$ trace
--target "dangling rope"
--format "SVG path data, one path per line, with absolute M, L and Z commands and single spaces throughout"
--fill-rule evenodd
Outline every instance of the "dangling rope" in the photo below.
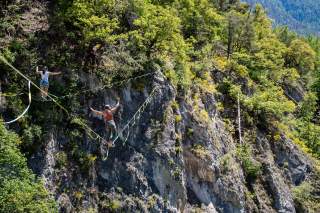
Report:
M 143 113 L 148 105 L 154 97 L 156 93 L 156 92 L 159 88 L 156 86 L 152 91 L 149 96 L 145 101 L 139 108 L 133 116 L 127 123 L 120 131 L 117 136 L 112 142 L 112 145 L 116 144 L 115 143 L 127 128 L 128 132 L 129 131 L 130 125 L 130 123 L 132 128 L 140 118 L 142 113 Z M 26 76 L 12 65 L 1 55 L 0 56 L 0 60 L 1 60 L 15 71 L 21 76 L 27 80 L 28 80 L 30 85 L 32 84 L 34 86 L 39 90 L 42 92 L 45 92 Z M 106 140 L 102 137 L 88 126 L 88 125 L 84 123 L 80 120 L 78 120 L 78 123 L 82 125 L 91 133 L 95 134 L 96 135 L 96 139 L 100 140 L 102 142 Z M 49 99 L 50 99 L 58 106 L 64 111 L 65 111 L 69 118 L 70 116 L 71 118 L 70 114 L 66 108 L 62 106 L 59 102 L 52 97 L 52 95 L 48 94 Z M 106 157 L 102 158 L 105 160 L 108 156 L 109 150 L 109 147 L 106 152 Z M 127 142 L 129 135 L 128 135 L 123 142 L 123 144 Z M 151 73 L 147 74 L 144 75 L 144 76 L 153 74 Z M 136 77 L 134 79 L 142 77 L 140 76 Z M 30 98 L 31 94 L 31 92 L 29 96 Z
M 38 90 L 45 93 L 41 88 L 21 72 L 17 69 L 11 64 L 1 55 L 0 56 L 0 60 L 10 67 L 21 76 L 25 79 L 29 81 L 29 83 L 36 87 Z M 67 109 L 61 105 L 58 101 L 53 98 L 49 93 L 47 97 L 50 99 L 59 107 L 71 118 L 75 116 L 71 116 Z M 100 139 L 105 140 L 100 135 L 93 130 L 86 124 L 80 120 L 78 120 L 78 123 L 82 125 L 91 133 L 97 136 L 96 137 L 96 138 L 102 140 Z M 90 133 L 89 136 L 91 136 Z
M 4 122 L 5 124 L 9 124 L 13 123 L 17 121 L 25 115 L 28 111 L 31 105 L 32 98 L 31 97 L 31 83 L 32 82 L 28 81 L 28 87 L 29 93 L 28 97 L 29 99 L 29 103 L 27 107 L 23 112 L 21 115 L 20 115 L 15 119 L 8 122 Z
M 0 56 L 0 60 L 10 67 L 21 76 L 28 81 L 32 83 L 31 84 L 39 90 L 44 93 L 47 93 L 41 89 L 41 88 L 21 72 L 17 69 L 11 64 L 1 55 Z M 48 95 L 49 99 L 50 99 L 64 111 L 69 115 L 69 112 L 57 101 L 49 94 Z

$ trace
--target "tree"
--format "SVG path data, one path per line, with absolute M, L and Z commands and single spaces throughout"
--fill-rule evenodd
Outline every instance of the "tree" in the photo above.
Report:
M 21 142 L 17 135 L 6 130 L 1 121 L 0 126 L 0 212 L 45 212 L 50 213 L 56 211 L 55 202 L 51 199 L 42 182 L 36 179 L 27 166 L 26 160 L 17 147 Z
M 71 2 L 67 2 L 63 0 L 60 0 L 60 7 L 65 9 L 59 13 L 64 17 L 64 22 L 71 23 L 80 30 L 83 36 L 86 43 L 88 43 L 93 40 L 99 40 L 103 42 L 112 43 L 119 39 L 125 36 L 119 32 L 120 28 L 120 21 L 117 13 L 121 13 L 124 9 L 122 5 L 123 1 L 118 2 L 114 0 L 101 0 L 97 1 L 93 0 L 75 0 Z
M 179 12 L 178 14 L 181 20 L 182 30 L 185 38 L 192 38 L 196 40 L 197 44 L 201 44 L 201 45 L 210 41 L 210 42 L 221 39 L 223 26 L 225 21 L 225 18 L 219 14 L 210 1 L 206 0 L 179 0 L 175 2 L 174 6 Z
M 229 59 L 231 56 L 233 52 L 235 41 L 238 40 L 241 35 L 241 26 L 245 25 L 244 24 L 244 15 L 234 10 L 232 10 L 228 13 L 227 18 L 227 58 Z
M 309 44 L 300 39 L 296 39 L 291 42 L 286 57 L 286 62 L 287 66 L 296 68 L 301 74 L 306 74 L 310 71 L 314 71 L 315 67 L 315 51 L 311 48 Z
M 191 82 L 191 76 L 189 62 L 189 58 L 187 54 L 189 47 L 182 36 L 181 29 L 181 19 L 177 16 L 177 12 L 174 8 L 164 7 L 160 5 L 154 5 L 144 1 L 134 1 L 134 11 L 136 11 L 138 17 L 134 20 L 135 30 L 129 32 L 129 35 L 132 48 L 139 52 L 144 52 L 150 60 L 159 61 L 164 64 L 165 70 L 177 77 L 180 85 L 188 86 Z

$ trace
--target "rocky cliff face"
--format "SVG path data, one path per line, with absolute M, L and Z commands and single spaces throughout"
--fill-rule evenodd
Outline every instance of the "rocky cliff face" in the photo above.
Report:
M 104 104 L 115 104 L 117 96 L 121 98 L 121 107 L 115 117 L 119 130 L 123 128 L 143 102 L 147 99 L 154 88 L 158 88 L 147 107 L 130 126 L 127 142 L 122 136 L 110 150 L 106 161 L 101 150 L 101 141 L 92 139 L 84 127 L 71 132 L 66 131 L 73 123 L 57 125 L 49 129 L 43 140 L 43 145 L 39 146 L 29 158 L 29 165 L 37 175 L 44 178 L 45 185 L 59 204 L 59 212 L 227 212 L 296 212 L 298 206 L 294 201 L 293 188 L 302 184 L 306 181 L 319 179 L 312 161 L 282 132 L 278 135 L 278 140 L 274 140 L 272 128 L 261 124 L 242 129 L 243 135 L 250 134 L 243 141 L 246 145 L 240 145 L 236 131 L 236 117 L 231 109 L 226 109 L 224 113 L 220 113 L 218 99 L 228 99 L 216 93 L 202 93 L 195 88 L 184 94 L 176 88 L 159 71 L 145 81 L 129 82 L 120 88 L 100 90 L 97 96 L 86 96 L 78 107 L 80 112 L 91 127 L 101 135 L 105 134 L 104 125 L 101 119 L 88 112 L 89 105 L 98 107 Z M 32 31 L 37 31 L 39 26 L 47 27 L 47 22 L 42 4 L 22 16 L 21 28 L 26 34 Z M 82 71 L 77 78 L 89 88 L 96 88 L 100 81 Z M 287 91 L 297 103 L 303 99 L 303 93 L 298 89 L 292 89 Z M 216 70 L 211 70 L 212 78 L 221 82 Z M 23 25 L 28 18 L 39 23 L 34 25 Z M 1 98 L 0 105 L 5 102 L 5 98 Z M 52 106 L 51 102 L 42 107 Z M 37 22 L 36 17 L 41 17 Z
M 153 87 L 159 87 L 154 97 L 135 125 L 131 127 L 128 141 L 124 144 L 120 138 L 110 152 L 107 160 L 102 160 L 99 142 L 88 138 L 83 141 L 78 141 L 78 149 L 90 156 L 94 156 L 94 160 L 84 159 L 85 168 L 81 168 L 77 160 L 73 159 L 70 148 L 71 141 L 60 128 L 51 133 L 42 151 L 30 159 L 30 163 L 36 172 L 45 178 L 46 185 L 58 201 L 61 212 L 93 211 L 106 212 L 112 211 L 117 212 L 193 212 L 197 211 L 206 212 L 296 212 L 291 189 L 311 177 L 313 173 L 313 166 L 309 159 L 283 134 L 278 142 L 273 142 L 266 131 L 256 127 L 253 131 L 255 136 L 253 141 L 246 141 L 253 151 L 251 160 L 261 165 L 260 173 L 254 181 L 248 179 L 239 155 L 238 141 L 230 124 L 224 122 L 217 109 L 217 102 L 214 94 L 200 94 L 195 91 L 182 98 L 178 96 L 177 92 L 161 74 L 156 74 L 150 83 L 140 90 L 134 89 L 130 83 L 122 90 L 110 90 L 102 97 L 88 101 L 90 103 L 104 102 L 113 103 L 115 95 L 121 97 L 121 108 L 118 113 L 116 120 L 120 130 L 148 96 Z M 58 164 L 60 153 L 66 153 L 68 162 L 62 166 Z M 104 133 L 97 126 L 104 126 L 101 120 L 91 117 L 92 124 L 97 123 L 95 130 Z M 92 84 L 98 84 L 93 79 Z

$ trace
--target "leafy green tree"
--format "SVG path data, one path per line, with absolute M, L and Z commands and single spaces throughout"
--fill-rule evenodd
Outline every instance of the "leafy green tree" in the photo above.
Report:
M 171 54 L 184 54 L 186 47 L 186 45 L 180 31 L 181 25 L 180 19 L 176 15 L 176 11 L 171 8 L 166 8 L 159 5 L 155 5 L 148 3 L 144 1 L 138 1 L 134 3 L 135 7 L 135 11 L 137 12 L 138 18 L 134 20 L 134 25 L 138 28 L 130 33 L 135 44 L 141 50 L 146 52 L 149 57 L 154 57 L 163 56 Z
M 310 122 L 314 116 L 317 108 L 317 96 L 313 93 L 308 92 L 304 97 L 304 99 L 300 105 L 300 117 L 305 121 Z
M 307 40 L 309 44 L 315 52 L 316 53 L 315 68 L 314 79 L 315 79 L 312 86 L 312 90 L 317 93 L 318 100 L 320 100 L 320 38 L 315 36 L 309 36 L 307 39 Z
M 0 128 L 0 212 L 46 212 L 50 213 L 56 211 L 55 202 L 51 199 L 42 182 L 36 179 L 27 166 L 26 160 L 17 147 L 21 142 L 17 135 L 6 130 L 1 121 Z
M 285 46 L 289 46 L 292 41 L 298 37 L 296 33 L 289 30 L 290 29 L 286 26 L 287 27 L 278 27 L 275 29 L 275 33 L 279 39 L 279 40 L 285 44 L 287 45 Z
M 124 10 L 123 1 L 118 2 L 114 0 L 101 0 L 97 1 L 93 0 L 75 0 L 70 3 L 63 0 L 60 0 L 60 6 L 65 8 L 64 12 L 63 10 L 64 21 L 71 23 L 81 31 L 85 42 L 89 42 L 93 40 L 99 40 L 103 42 L 112 43 L 118 39 L 126 36 L 119 32 L 120 28 L 120 21 L 118 15 Z
M 221 39 L 223 27 L 225 23 L 225 18 L 221 15 L 218 12 L 214 7 L 210 1 L 206 0 L 176 0 L 173 6 L 180 12 L 178 14 L 182 22 L 183 33 L 187 39 L 191 37 L 196 40 L 198 44 L 201 44 Z
M 246 101 L 247 106 L 253 110 L 265 112 L 263 113 L 271 113 L 279 118 L 283 117 L 284 112 L 293 112 L 295 108 L 294 103 L 286 99 L 283 94 L 283 91 L 279 90 L 279 88 L 270 86 L 268 90 L 265 89 L 256 91 L 256 93 Z
M 255 77 L 260 78 L 260 76 L 265 76 L 272 80 L 276 81 L 275 82 L 280 80 L 284 73 L 283 70 L 284 62 L 284 55 L 286 51 L 286 48 L 284 44 L 280 42 L 274 37 L 270 37 L 266 38 L 260 40 L 257 44 L 257 50 L 254 54 L 253 60 L 251 64 L 252 68 L 252 75 L 255 79 Z
M 189 58 L 187 54 L 189 46 L 185 41 L 181 33 L 181 20 L 176 14 L 178 13 L 174 8 L 164 7 L 160 5 L 154 5 L 144 1 L 135 1 L 134 4 L 135 10 L 138 16 L 138 18 L 133 22 L 137 29 L 129 33 L 132 44 L 139 51 L 145 52 L 148 57 L 152 60 L 158 60 L 167 66 L 166 70 L 177 76 L 178 80 L 181 85 L 188 85 L 191 83 L 190 79 L 191 73 L 189 63 L 188 64 Z
M 316 58 L 315 52 L 310 46 L 309 44 L 300 39 L 296 39 L 291 42 L 291 43 L 288 50 L 286 59 L 286 63 L 289 67 L 293 67 L 297 69 L 300 73 L 305 74 L 309 72 L 310 71 L 314 71 L 315 67 L 315 56 Z

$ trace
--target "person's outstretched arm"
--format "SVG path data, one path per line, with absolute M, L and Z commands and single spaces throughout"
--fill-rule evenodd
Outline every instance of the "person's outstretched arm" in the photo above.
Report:
M 112 113 L 115 113 L 119 107 L 120 105 L 120 100 L 118 97 L 118 101 L 116 105 L 116 106 L 111 109 Z
M 60 75 L 62 73 L 60 72 L 49 72 L 50 75 Z
M 36 68 L 36 72 L 37 74 L 41 74 L 42 72 L 43 71 L 39 71 L 38 66 Z
M 103 112 L 96 110 L 91 107 L 90 106 L 90 110 L 96 114 L 99 115 L 103 115 Z

